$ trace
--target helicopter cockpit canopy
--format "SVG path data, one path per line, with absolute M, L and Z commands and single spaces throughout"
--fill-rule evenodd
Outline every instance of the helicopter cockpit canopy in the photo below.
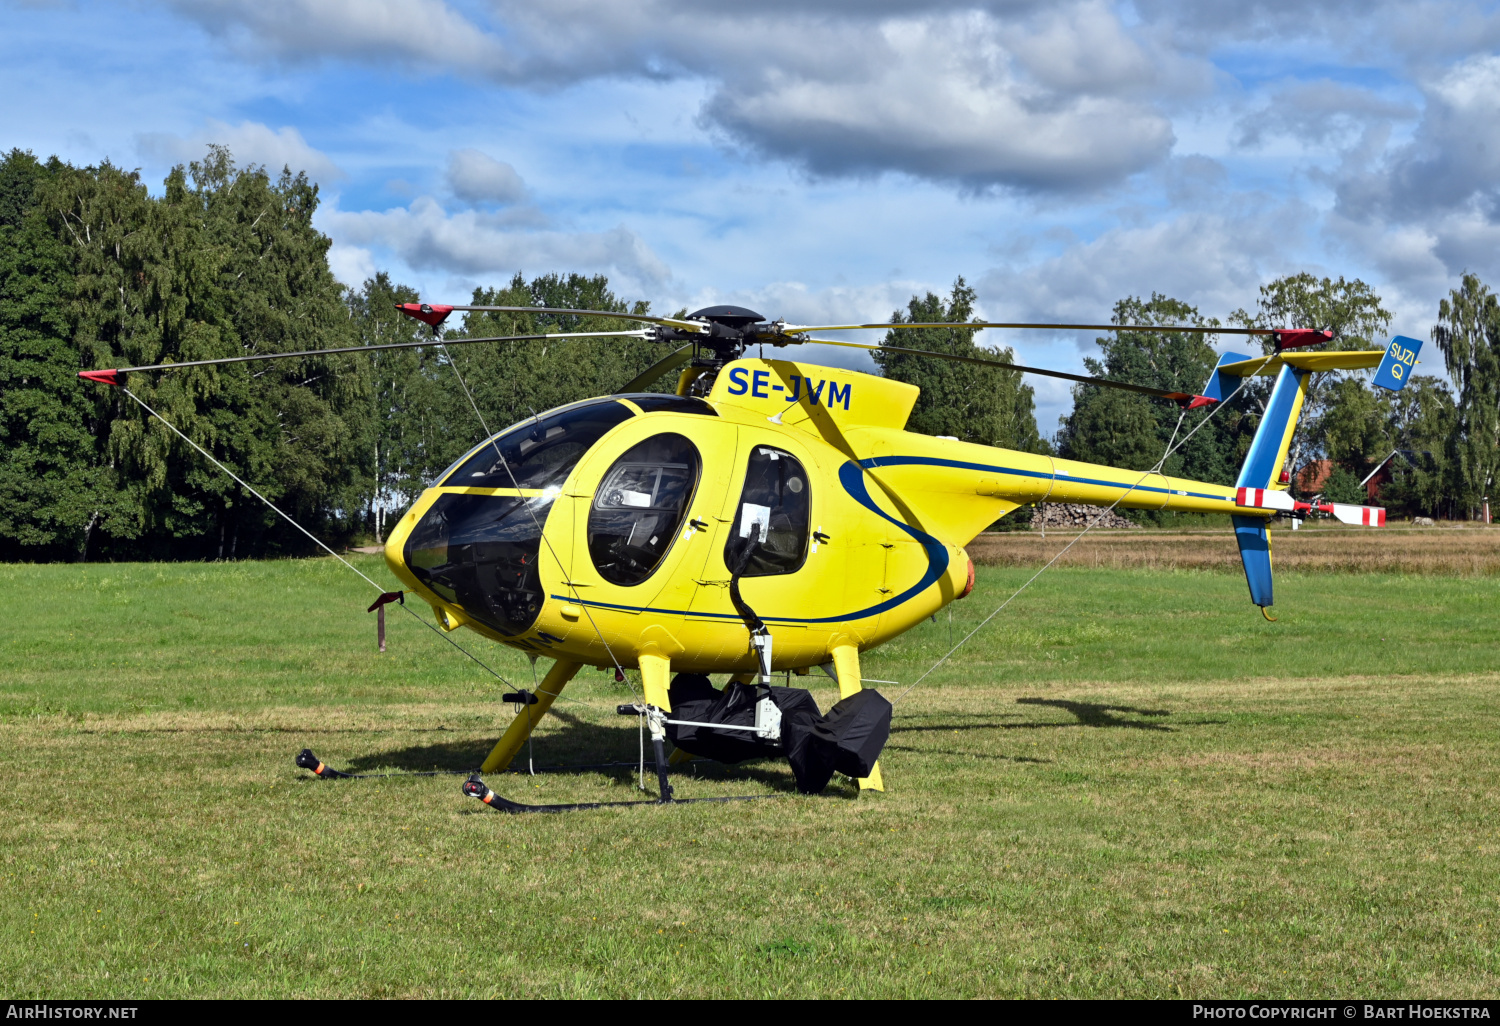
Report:
M 715 415 L 714 408 L 701 399 L 649 393 L 588 400 L 565 406 L 517 423 L 475 449 L 438 477 L 436 484 L 448 487 L 466 487 L 540 489 L 560 486 L 585 452 L 613 427 L 635 415 L 632 408 L 617 400 L 625 399 L 644 413 L 663 411 Z
M 668 395 L 646 394 L 587 400 L 528 418 L 477 447 L 437 479 L 437 486 L 507 490 L 510 494 L 441 494 L 411 531 L 403 553 L 404 561 L 419 581 L 472 618 L 508 636 L 522 633 L 534 623 L 546 598 L 539 573 L 543 527 L 560 488 L 587 451 L 613 428 L 641 412 L 670 411 L 714 415 L 713 407 L 701 400 Z

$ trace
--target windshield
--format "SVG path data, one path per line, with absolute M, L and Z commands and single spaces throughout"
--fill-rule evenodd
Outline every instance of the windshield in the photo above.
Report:
M 416 578 L 438 595 L 461 608 L 466 615 L 507 635 L 521 634 L 535 622 L 545 597 L 538 568 L 542 529 L 554 499 L 533 497 L 443 494 L 414 527 L 405 546 L 404 560 Z
M 633 412 L 622 403 L 606 398 L 577 404 L 520 422 L 476 450 L 454 470 L 438 482 L 445 487 L 466 487 L 542 489 L 561 485 L 586 451 L 612 428 L 633 416 Z

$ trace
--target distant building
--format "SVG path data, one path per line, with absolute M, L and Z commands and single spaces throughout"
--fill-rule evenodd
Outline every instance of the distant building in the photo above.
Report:
M 1294 476 L 1297 492 L 1304 496 L 1310 496 L 1321 492 L 1334 468 L 1334 461 L 1326 459 L 1311 460 L 1297 470 Z
M 1334 461 L 1327 459 L 1316 459 L 1308 462 L 1298 469 L 1294 477 L 1298 494 L 1308 496 L 1320 493 L 1324 488 L 1335 467 Z M 1382 486 L 1392 480 L 1397 460 L 1387 458 L 1375 473 L 1369 476 L 1364 484 L 1368 500 L 1373 501 L 1378 499 Z

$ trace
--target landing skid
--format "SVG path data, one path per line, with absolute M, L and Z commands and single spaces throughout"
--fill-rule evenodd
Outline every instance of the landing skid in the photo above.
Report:
M 703 803 L 722 803 L 759 800 L 786 796 L 779 794 L 766 794 L 679 799 L 669 796 L 657 799 L 625 801 L 528 805 L 511 801 L 492 791 L 476 772 L 462 786 L 463 793 L 480 801 L 498 811 L 510 814 L 535 813 L 558 813 L 618 807 L 680 805 Z
M 323 779 L 379 779 L 404 776 L 470 775 L 476 773 L 476 769 L 468 768 L 459 770 L 401 771 L 378 773 L 350 773 L 336 769 L 324 763 L 309 749 L 303 749 L 295 758 L 295 764 L 300 768 L 306 769 Z M 613 762 L 549 766 L 518 770 L 514 772 L 531 775 L 599 772 L 626 769 L 636 771 L 641 767 L 638 762 Z M 697 766 L 689 763 L 670 767 L 666 771 L 673 774 L 691 773 L 696 775 Z M 709 765 L 721 765 L 710 761 Z

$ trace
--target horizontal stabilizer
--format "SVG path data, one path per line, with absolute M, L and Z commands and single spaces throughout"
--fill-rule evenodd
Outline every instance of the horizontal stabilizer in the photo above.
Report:
M 1295 501 L 1288 491 L 1271 489 L 1240 487 L 1236 494 L 1236 504 L 1241 507 L 1294 511 Z
M 1268 356 L 1245 356 L 1241 354 L 1224 354 L 1216 372 L 1233 376 L 1266 375 L 1278 374 L 1283 367 L 1290 366 L 1309 372 L 1322 372 L 1334 370 L 1355 370 L 1376 368 L 1387 354 L 1385 350 L 1366 351 L 1331 351 L 1312 353 L 1284 353 Z

